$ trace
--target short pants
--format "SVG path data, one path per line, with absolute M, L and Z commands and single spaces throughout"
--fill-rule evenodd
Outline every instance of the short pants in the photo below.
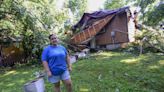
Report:
M 60 75 L 55 76 L 53 75 L 49 77 L 48 76 L 48 81 L 51 83 L 56 83 L 60 81 L 61 80 L 66 80 L 70 79 L 70 75 L 68 70 L 65 70 L 67 71 L 63 71 L 65 72 Z

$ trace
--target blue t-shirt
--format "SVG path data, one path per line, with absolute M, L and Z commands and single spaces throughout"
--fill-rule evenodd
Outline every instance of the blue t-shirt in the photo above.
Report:
M 42 62 L 47 61 L 48 63 L 48 67 L 49 65 L 50 71 L 51 71 L 53 75 L 58 75 L 62 74 L 66 69 L 67 71 L 66 58 L 67 54 L 67 50 L 65 49 L 66 48 L 60 45 L 55 46 L 51 45 L 47 45 L 49 46 L 45 47 L 42 53 Z

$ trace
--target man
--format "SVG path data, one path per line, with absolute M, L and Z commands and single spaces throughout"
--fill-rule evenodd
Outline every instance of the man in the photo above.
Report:
M 68 92 L 72 92 L 72 85 L 70 76 L 69 71 L 73 70 L 72 69 L 70 62 L 69 56 L 67 51 L 64 46 L 58 44 L 57 36 L 54 34 L 53 34 L 49 36 L 50 42 L 51 44 L 49 45 L 45 48 L 44 49 L 42 53 L 42 60 L 43 66 L 45 70 L 47 73 L 49 82 L 54 84 L 54 86 L 55 92 L 60 92 L 60 81 L 62 80 L 66 87 L 67 91 Z

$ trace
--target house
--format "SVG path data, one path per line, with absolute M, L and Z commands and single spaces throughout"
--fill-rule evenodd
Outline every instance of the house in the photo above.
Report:
M 100 49 L 102 48 L 109 49 L 109 50 L 117 48 L 123 46 L 123 44 L 134 41 L 134 34 L 135 26 L 133 20 L 133 18 L 131 18 L 131 13 L 129 7 L 124 7 L 122 8 L 121 8 L 113 10 L 106 10 L 98 11 L 91 13 L 84 13 L 82 17 L 78 23 L 72 27 L 72 29 L 74 33 L 73 37 L 70 39 L 70 43 L 75 46 L 77 46 L 77 47 L 82 45 L 90 48 L 97 49 L 97 48 Z M 77 32 L 75 31 L 79 30 L 81 31 Z

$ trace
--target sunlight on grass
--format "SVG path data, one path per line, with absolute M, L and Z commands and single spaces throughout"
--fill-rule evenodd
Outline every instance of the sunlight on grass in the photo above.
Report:
M 21 74 L 28 74 L 30 72 L 24 72 Z
M 164 60 L 160 60 L 159 63 L 160 65 L 164 65 Z
M 10 87 L 15 85 L 15 83 L 11 83 L 6 85 L 8 87 Z
M 80 88 L 80 92 L 88 92 L 89 90 L 90 89 L 84 88 Z
M 10 71 L 3 75 L 6 76 L 13 74 L 17 74 L 18 73 L 14 70 L 12 71 Z
M 18 82 L 23 83 L 25 82 L 25 80 L 21 80 Z
M 152 65 L 152 66 L 147 67 L 150 69 L 158 69 L 160 67 L 156 65 Z
M 124 59 L 126 60 L 122 60 L 119 62 L 127 63 L 128 64 L 132 64 L 139 63 L 139 60 L 135 59 Z
M 103 59 L 107 59 L 107 58 L 119 55 L 119 53 L 106 52 L 102 52 L 94 54 L 96 60 L 101 61 Z
M 102 55 L 107 57 L 115 55 L 114 53 L 103 52 L 103 53 L 98 54 L 101 55 Z

